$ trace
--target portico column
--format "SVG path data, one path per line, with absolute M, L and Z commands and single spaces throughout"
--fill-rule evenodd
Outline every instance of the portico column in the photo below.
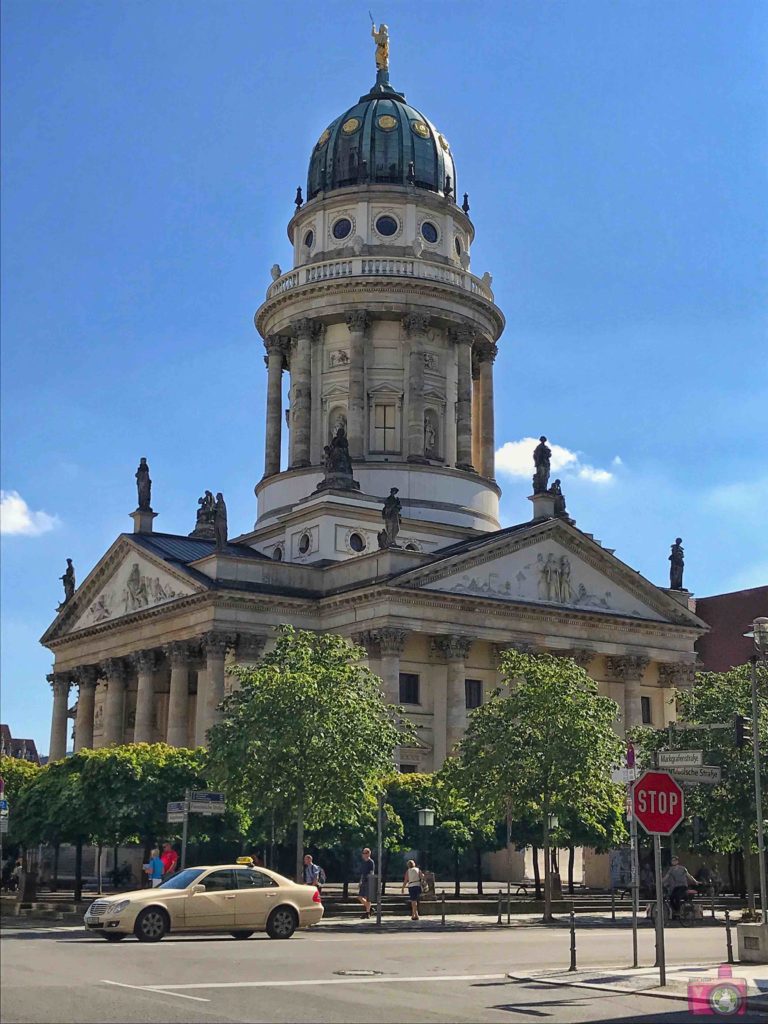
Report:
M 94 716 L 97 673 L 95 666 L 83 666 L 76 670 L 75 677 L 78 684 L 78 694 L 74 748 L 75 752 L 85 748 L 93 748 Z
M 623 655 L 619 656 L 610 656 L 606 659 L 608 670 L 614 678 L 622 682 L 624 687 L 624 727 L 626 732 L 642 724 L 642 712 L 640 683 L 643 673 L 650 662 L 647 657 L 635 655 Z
M 400 657 L 407 641 L 408 634 L 406 630 L 389 627 L 373 630 L 373 637 L 380 649 L 380 674 L 384 684 L 384 692 L 387 703 L 399 705 L 400 699 L 399 677 L 400 673 Z
M 70 679 L 68 675 L 59 673 L 52 673 L 46 677 L 51 685 L 53 693 L 53 705 L 49 752 L 49 761 L 56 761 L 66 757 L 68 705 L 68 697 L 70 686 Z
M 447 664 L 447 685 L 446 689 L 447 705 L 446 728 L 446 754 L 451 754 L 463 736 L 466 726 L 465 659 L 468 655 L 472 642 L 470 638 L 457 636 L 435 638 L 436 649 L 445 657 Z
M 481 397 L 480 367 L 477 355 L 477 346 L 475 346 L 471 365 L 472 371 L 472 465 L 477 468 L 481 467 L 480 444 L 480 419 Z
M 456 465 L 460 470 L 475 471 L 472 462 L 472 399 L 471 352 L 475 332 L 467 325 L 462 325 L 453 333 L 457 348 L 457 396 L 456 415 L 457 449 Z
M 479 421 L 477 433 L 479 438 L 478 449 L 479 463 L 474 463 L 482 476 L 492 480 L 495 476 L 495 436 L 494 415 L 493 364 L 498 350 L 496 345 L 488 340 L 477 346 L 479 373 Z
M 411 313 L 403 318 L 402 324 L 410 340 L 408 387 L 408 461 L 422 463 L 427 461 L 425 457 L 424 403 L 424 341 L 430 322 L 428 316 L 420 313 Z
M 350 349 L 347 421 L 347 433 L 350 457 L 357 459 L 364 458 L 365 449 L 365 342 L 371 319 L 366 310 L 355 310 L 347 313 L 346 320 L 350 335 Z
M 164 646 L 163 650 L 170 663 L 171 668 L 166 741 L 169 745 L 177 747 L 186 747 L 188 742 L 189 686 L 189 666 L 190 654 L 188 645 L 183 642 L 174 642 Z
M 119 744 L 123 742 L 124 704 L 126 682 L 125 664 L 119 659 L 109 659 L 102 664 L 102 671 L 107 683 L 107 690 L 104 715 L 104 745 Z
M 136 668 L 138 681 L 133 742 L 151 742 L 154 723 L 154 672 L 156 665 L 155 651 L 145 650 L 136 653 L 132 657 L 133 664 Z
M 265 462 L 264 477 L 280 473 L 282 418 L 282 377 L 285 355 L 285 340 L 279 336 L 273 336 L 266 339 L 265 346 L 267 353 L 266 360 L 268 373 L 267 392 L 265 446 Z
M 207 734 L 210 729 L 219 719 L 218 707 L 224 697 L 225 667 L 225 659 L 227 648 L 232 644 L 232 638 L 217 632 L 211 632 L 204 635 L 202 642 L 206 660 L 206 686 L 203 702 L 198 689 L 198 704 L 202 704 L 203 717 L 198 713 L 197 717 L 196 740 L 197 745 L 204 745 L 207 741 Z M 202 735 L 197 732 L 201 727 Z
M 316 326 L 315 321 L 309 318 L 303 318 L 295 324 L 296 344 L 294 356 L 291 361 L 291 425 L 294 433 L 293 444 L 293 469 L 310 465 L 311 409 L 311 345 Z

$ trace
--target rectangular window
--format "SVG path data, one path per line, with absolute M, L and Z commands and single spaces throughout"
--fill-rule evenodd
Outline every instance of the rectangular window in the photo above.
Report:
M 652 723 L 651 708 L 651 699 L 647 696 L 641 696 L 641 712 L 642 724 L 647 725 Z
M 415 773 L 417 770 L 417 766 L 414 764 L 410 764 L 400 763 L 400 773 Z
M 400 673 L 399 678 L 399 702 L 403 705 L 417 705 L 420 703 L 419 698 L 419 675 L 410 673 Z
M 483 692 L 482 681 L 477 679 L 465 679 L 465 705 L 467 709 L 473 709 L 481 706 L 483 702 Z
M 375 404 L 374 409 L 374 447 L 376 451 L 392 452 L 397 451 L 396 440 L 396 406 L 392 404 Z

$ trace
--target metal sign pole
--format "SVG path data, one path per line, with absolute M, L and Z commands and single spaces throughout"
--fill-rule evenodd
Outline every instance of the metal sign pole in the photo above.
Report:
M 381 926 L 382 908 L 382 884 L 383 880 L 382 871 L 383 849 L 383 826 L 384 804 L 384 793 L 379 793 L 378 797 L 377 816 L 377 877 L 378 881 L 376 898 L 377 902 L 376 909 L 376 922 L 377 926 Z
M 189 810 L 190 790 L 186 789 L 184 799 L 184 813 L 182 833 L 181 867 L 182 871 L 186 866 L 186 862 L 188 835 Z
M 664 941 L 664 901 L 662 881 L 661 848 L 661 841 L 660 836 L 657 832 L 654 836 L 654 850 L 656 897 L 656 954 L 660 977 L 660 986 L 665 988 L 666 984 L 665 950 Z
M 634 811 L 633 797 L 634 783 L 630 781 L 629 788 L 630 827 L 631 861 L 632 920 L 633 967 L 637 968 L 639 964 L 638 959 L 638 924 L 639 902 L 639 877 L 637 820 Z

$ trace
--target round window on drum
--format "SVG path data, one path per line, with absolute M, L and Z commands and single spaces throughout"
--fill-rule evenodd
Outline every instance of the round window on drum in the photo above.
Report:
M 351 534 L 349 541 L 350 548 L 355 552 L 362 552 L 366 546 L 365 540 L 361 534 L 356 532 Z
M 439 235 L 437 227 L 431 222 L 425 221 L 421 227 L 421 233 L 423 238 L 430 244 L 435 244 L 438 240 Z
M 301 554 L 306 554 L 309 550 L 311 541 L 308 533 L 303 533 L 300 539 L 298 547 Z
M 390 237 L 397 233 L 399 226 L 397 221 L 394 217 L 387 215 L 378 217 L 375 223 L 376 230 L 381 236 Z
M 333 237 L 339 240 L 346 238 L 350 233 L 352 229 L 352 224 L 349 218 L 343 217 L 337 220 L 333 225 L 332 230 Z
M 312 249 L 314 242 L 314 234 L 313 230 L 308 230 L 304 237 L 304 246 L 308 249 Z

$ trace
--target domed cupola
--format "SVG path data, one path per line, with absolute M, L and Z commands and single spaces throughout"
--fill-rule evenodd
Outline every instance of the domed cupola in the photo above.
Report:
M 448 141 L 422 113 L 407 103 L 405 96 L 390 87 L 386 65 L 378 71 L 376 84 L 371 91 L 329 125 L 321 134 L 313 150 L 308 172 L 307 198 L 311 200 L 319 193 L 362 184 L 391 184 L 421 188 L 453 197 L 457 195 L 455 168 Z

